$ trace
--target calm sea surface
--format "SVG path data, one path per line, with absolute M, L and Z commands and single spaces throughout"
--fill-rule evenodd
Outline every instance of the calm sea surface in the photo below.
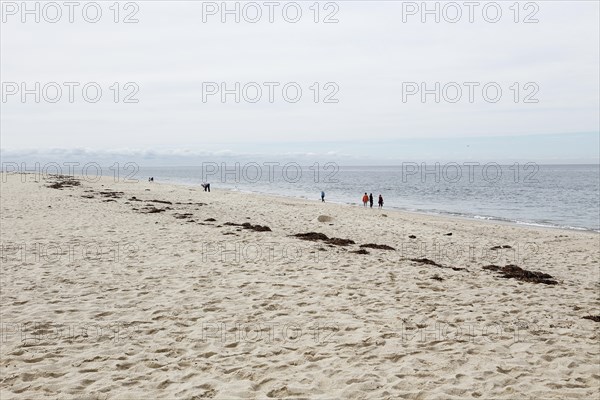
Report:
M 334 164 L 316 164 L 312 166 L 300 166 L 294 163 L 277 165 L 260 163 L 230 164 L 207 163 L 197 167 L 141 167 L 135 175 L 141 179 L 153 176 L 157 182 L 163 182 L 198 185 L 204 182 L 210 182 L 212 188 L 219 188 L 319 200 L 321 190 L 326 192 L 326 201 L 358 205 L 364 192 L 373 193 L 376 207 L 378 194 L 383 195 L 386 208 L 428 213 L 433 213 L 545 226 L 600 231 L 600 165 L 547 165 L 525 164 L 501 165 L 495 164 L 479 165 L 454 163 L 444 164 L 428 164 L 406 163 L 400 166 L 362 167 L 338 166 Z

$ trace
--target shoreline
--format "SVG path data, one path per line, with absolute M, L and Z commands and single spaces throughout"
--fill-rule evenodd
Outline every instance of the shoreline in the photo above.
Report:
M 455 218 L 460 220 L 473 221 L 477 221 L 501 225 L 524 227 L 529 227 L 535 229 L 548 229 L 556 231 L 575 232 L 584 232 L 600 234 L 600 229 L 582 227 L 580 226 L 567 226 L 540 222 L 522 221 L 503 217 L 467 214 L 449 211 L 417 210 L 402 208 L 394 206 L 384 206 L 384 210 L 390 212 L 394 212 L 443 218 Z M 213 190 L 220 190 L 232 192 L 252 194 L 278 198 L 312 201 L 319 203 L 321 200 L 313 200 L 308 197 L 308 193 L 297 195 L 278 194 L 265 191 L 224 187 L 210 188 Z M 187 182 L 183 179 L 179 180 L 176 178 L 171 181 L 161 182 L 152 182 L 156 184 L 201 188 L 201 183 L 195 183 Z M 327 203 L 341 205 L 351 207 L 360 207 L 359 203 L 343 201 L 332 201 L 326 200 Z M 92 184 L 85 176 L 78 174 L 68 176 L 70 176 Z M 38 173 L 19 172 L 8 172 L 8 174 L 18 174 L 33 175 L 42 176 Z M 126 183 L 146 183 L 147 181 L 139 179 L 136 181 L 122 181 Z M 111 179 L 112 175 L 99 175 L 103 179 Z M 7 174 L 5 171 L 0 171 L 0 174 Z M 568 164 L 571 165 L 580 165 L 578 164 Z M 373 209 L 377 208 L 375 204 Z M 118 182 L 123 178 L 119 178 Z
M 387 208 L 385 206 L 381 211 L 395 212 L 409 214 L 445 218 L 502 225 L 524 227 L 535 229 L 546 229 L 558 231 L 600 234 L 600 230 L 580 227 L 569 227 L 531 222 L 525 222 L 513 220 L 506 220 L 499 217 L 481 217 L 465 215 L 459 215 L 442 212 L 409 210 L 391 206 Z M 210 188 L 214 191 L 222 191 L 255 195 L 286 199 L 293 199 L 318 203 L 321 203 L 320 200 L 315 200 L 305 197 L 300 197 L 292 195 L 278 194 L 244 189 L 224 188 Z M 201 187 L 200 184 L 187 183 L 182 181 L 178 182 L 153 182 L 153 184 L 180 186 Z M 329 201 L 326 199 L 325 203 L 340 205 L 341 206 L 362 208 L 359 203 L 353 203 L 334 201 Z M 377 209 L 376 205 L 374 204 L 373 210 Z
M 409 210 L 391 206 L 387 208 L 385 206 L 381 211 L 411 215 L 426 216 L 437 218 L 455 220 L 453 219 L 469 222 L 480 222 L 486 224 L 521 227 L 525 228 L 567 232 L 571 233 L 580 232 L 600 235 L 600 230 L 580 227 L 569 227 L 532 222 L 526 222 L 514 220 L 507 220 L 500 217 L 492 217 L 464 215 L 459 215 L 448 212 L 423 211 Z M 291 199 L 302 201 L 314 202 L 316 204 L 321 204 L 320 200 L 313 200 L 306 197 L 240 189 L 219 187 L 215 188 L 210 187 L 212 191 L 220 192 L 219 191 L 269 197 L 283 199 Z M 163 185 L 177 187 L 185 187 L 202 188 L 200 183 L 191 183 L 182 181 L 160 182 L 151 182 L 152 185 Z M 326 200 L 325 203 L 354 208 L 362 208 L 359 203 L 352 203 Z M 90 183 L 83 175 L 64 175 Z M 144 180 L 139 180 L 130 182 L 124 181 L 122 183 L 136 184 L 149 183 Z M 21 172 L 9 172 L 8 175 L 14 174 L 35 175 L 35 173 Z M 101 179 L 110 181 L 110 175 L 100 175 Z M 8 173 L 0 170 L 0 176 Z M 377 209 L 374 204 L 373 210 Z M 114 183 L 122 182 L 118 180 Z

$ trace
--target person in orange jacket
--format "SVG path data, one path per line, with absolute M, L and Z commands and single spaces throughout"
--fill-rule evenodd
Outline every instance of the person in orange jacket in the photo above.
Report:
M 369 202 L 369 197 L 365 191 L 363 198 L 362 196 L 362 199 L 364 207 L 367 207 L 367 203 Z

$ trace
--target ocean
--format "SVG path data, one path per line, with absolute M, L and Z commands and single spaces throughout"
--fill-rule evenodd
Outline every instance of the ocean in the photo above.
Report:
M 374 195 L 376 209 L 379 193 L 384 197 L 384 209 L 395 209 L 414 212 L 446 215 L 549 227 L 583 230 L 600 231 L 600 165 L 540 165 L 532 163 L 507 165 L 475 163 L 406 163 L 396 166 L 339 166 L 333 163 L 315 164 L 311 166 L 301 166 L 296 163 L 253 163 L 208 163 L 195 167 L 140 167 L 135 176 L 145 180 L 152 175 L 156 182 L 195 185 L 208 182 L 215 188 L 293 197 L 320 201 L 320 191 L 326 192 L 326 201 L 358 206 L 365 191 Z

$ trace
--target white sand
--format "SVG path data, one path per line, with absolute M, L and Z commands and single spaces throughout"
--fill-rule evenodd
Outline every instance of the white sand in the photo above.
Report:
M 45 187 L 48 182 L 31 182 L 32 175 L 2 175 L 1 197 L 2 227 L 0 398 L 194 398 L 309 398 L 508 399 L 597 398 L 600 388 L 600 323 L 581 317 L 600 314 L 599 284 L 600 234 L 523 227 L 240 193 L 152 183 L 116 183 L 109 179 L 60 190 Z M 511 264 L 552 275 L 559 285 L 547 285 L 501 278 L 498 274 L 481 268 L 489 264 Z M 357 242 L 346 247 L 299 240 L 289 235 L 313 231 Z M 132 210 L 150 203 L 127 200 L 131 198 L 201 204 L 154 204 L 157 208 L 172 207 L 166 212 L 145 214 Z M 366 242 L 394 246 L 395 251 L 370 249 L 367 255 L 350 253 Z M 226 222 L 268 225 L 273 231 L 257 232 L 234 226 L 219 226 Z M 462 267 L 464 272 L 410 261 L 424 256 L 446 267 Z M 108 189 L 125 193 L 109 202 L 96 192 Z M 194 222 L 175 218 L 175 213 L 192 213 Z M 318 222 L 320 214 L 332 217 L 332 222 Z M 496 245 L 510 245 L 512 249 L 488 250 Z

